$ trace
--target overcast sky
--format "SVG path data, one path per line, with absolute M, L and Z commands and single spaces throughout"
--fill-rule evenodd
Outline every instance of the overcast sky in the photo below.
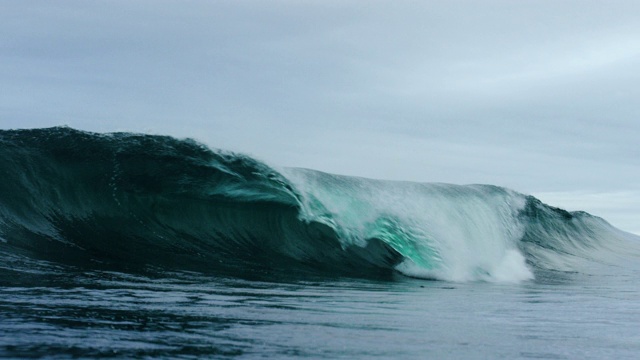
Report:
M 386 179 L 457 183 L 490 183 L 537 195 L 552 205 L 590 211 L 629 231 L 640 233 L 640 146 L 640 1 L 236 1 L 70 1 L 0 0 L 0 128 L 46 127 L 60 125 L 99 132 L 128 131 L 196 138 L 212 147 L 244 152 L 275 165 L 306 167 L 336 173 Z

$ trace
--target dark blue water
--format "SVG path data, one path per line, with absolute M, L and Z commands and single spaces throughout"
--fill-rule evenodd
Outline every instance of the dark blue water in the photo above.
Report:
M 300 278 L 264 273 L 255 276 L 272 280 L 225 278 L 190 272 L 151 272 L 147 275 L 102 271 L 77 272 L 59 269 L 42 274 L 17 274 L 14 283 L 0 287 L 0 356 L 21 358 L 121 357 L 196 358 L 412 358 L 601 359 L 605 358 L 636 359 L 640 351 L 639 269 L 615 268 L 605 275 L 555 274 L 517 284 L 506 284 L 479 282 L 457 283 L 412 279 L 401 276 L 384 280 L 371 280 L 347 278 Z

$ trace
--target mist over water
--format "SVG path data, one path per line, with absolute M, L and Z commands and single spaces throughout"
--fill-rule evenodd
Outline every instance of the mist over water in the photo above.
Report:
M 574 358 L 631 357 L 640 349 L 633 327 L 637 320 L 639 238 L 614 228 L 603 219 L 579 211 L 570 212 L 544 204 L 534 197 L 492 185 L 461 185 L 383 181 L 334 175 L 306 169 L 271 167 L 248 156 L 210 149 L 192 140 L 124 133 L 96 134 L 65 128 L 0 131 L 0 292 L 0 356 L 27 357 L 254 357 L 258 356 L 328 358 L 353 357 L 445 357 Z

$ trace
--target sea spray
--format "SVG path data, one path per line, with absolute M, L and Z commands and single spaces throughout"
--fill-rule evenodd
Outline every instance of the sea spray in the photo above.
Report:
M 523 235 L 524 228 L 518 216 L 525 206 L 525 197 L 512 191 L 498 187 L 482 185 L 462 186 L 446 184 L 424 184 L 405 182 L 391 182 L 333 175 L 315 171 L 298 169 L 287 169 L 282 172 L 302 194 L 301 218 L 308 221 L 315 220 L 329 222 L 347 243 L 363 244 L 370 239 L 380 239 L 402 255 L 405 259 L 396 269 L 407 275 L 456 281 L 477 280 L 519 280 L 530 279 L 532 275 L 518 249 L 518 244 Z M 504 267 L 512 268 L 513 279 L 506 279 Z

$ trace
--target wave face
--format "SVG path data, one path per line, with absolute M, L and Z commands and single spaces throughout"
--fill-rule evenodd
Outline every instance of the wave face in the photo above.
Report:
M 248 156 L 208 148 L 192 140 L 180 140 L 169 137 L 122 133 L 96 134 L 61 127 L 46 129 L 0 131 L 0 254 L 5 265 L 15 258 L 39 259 L 67 264 L 97 266 L 108 264 L 184 267 L 233 272 L 252 267 L 309 269 L 355 275 L 402 273 L 409 276 L 456 281 L 517 281 L 531 279 L 538 269 L 571 270 L 582 260 L 602 261 L 616 253 L 625 253 L 637 238 L 616 229 L 603 220 L 583 212 L 569 212 L 545 205 L 535 198 L 496 186 L 435 184 L 383 181 L 334 175 L 306 169 L 275 169 Z

